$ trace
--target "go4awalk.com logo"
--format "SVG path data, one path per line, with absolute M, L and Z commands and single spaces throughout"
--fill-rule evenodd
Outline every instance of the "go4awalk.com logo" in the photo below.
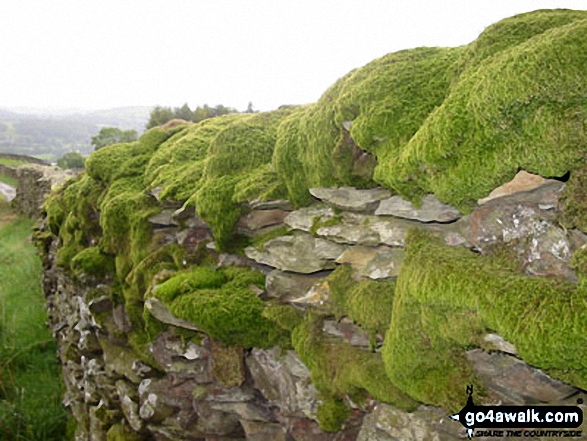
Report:
M 577 406 L 476 406 L 473 401 L 473 386 L 467 386 L 468 399 L 466 404 L 460 412 L 449 417 L 461 423 L 467 430 L 468 439 L 472 439 L 474 435 L 489 437 L 517 437 L 521 438 L 536 437 L 575 437 L 582 438 L 581 430 L 567 430 L 580 427 L 583 421 L 583 413 L 581 408 Z

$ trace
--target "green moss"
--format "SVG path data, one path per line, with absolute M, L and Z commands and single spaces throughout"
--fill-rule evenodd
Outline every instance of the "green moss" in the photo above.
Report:
M 227 279 L 223 272 L 207 267 L 196 267 L 176 275 L 168 280 L 157 286 L 153 292 L 154 296 L 165 303 L 171 302 L 178 297 L 199 289 L 210 289 L 219 288 L 226 283 Z
M 332 433 L 340 431 L 344 423 L 350 414 L 350 410 L 342 400 L 336 399 L 328 398 L 318 407 L 317 414 L 317 419 L 322 430 Z
M 290 305 L 270 305 L 263 311 L 262 316 L 276 324 L 283 329 L 290 332 L 302 322 L 304 316 L 303 312 Z
M 397 385 L 416 399 L 454 410 L 462 385 L 475 382 L 471 367 L 463 355 L 465 349 L 482 345 L 478 337 L 488 329 L 495 331 L 514 344 L 522 358 L 529 364 L 547 370 L 550 374 L 563 380 L 572 378 L 580 388 L 587 384 L 587 365 L 581 352 L 587 343 L 587 306 L 584 287 L 558 280 L 526 277 L 516 271 L 507 256 L 499 255 L 493 257 L 481 256 L 462 248 L 448 246 L 421 233 L 412 233 L 408 240 L 408 249 L 396 287 L 391 323 L 384 342 L 383 355 L 388 376 Z
M 361 391 L 366 391 L 377 400 L 392 404 L 403 409 L 410 410 L 416 408 L 416 403 L 392 383 L 386 375 L 381 354 L 369 352 L 351 346 L 345 342 L 325 336 L 321 331 L 322 323 L 321 319 L 309 315 L 292 333 L 292 341 L 293 347 L 310 370 L 312 374 L 312 380 L 318 389 L 326 396 L 340 399 L 346 395 L 354 395 Z
M 416 199 L 426 193 L 434 193 L 443 201 L 457 206 L 463 210 L 469 209 L 476 199 L 486 196 L 492 189 L 511 179 L 520 168 L 544 176 L 560 176 L 584 164 L 584 148 L 587 143 L 586 135 L 587 111 L 585 104 L 587 85 L 583 78 L 584 65 L 587 61 L 587 19 L 549 30 L 483 60 L 475 67 L 463 72 L 445 100 L 427 119 L 399 154 L 380 163 L 376 177 L 381 183 L 394 189 L 407 198 Z
M 246 268 L 231 267 L 219 269 L 196 267 L 176 275 L 161 284 L 153 291 L 153 295 L 168 304 L 171 312 L 176 316 L 192 322 L 200 329 L 226 345 L 239 345 L 243 347 L 268 347 L 281 341 L 286 333 L 262 315 L 266 305 L 251 288 L 255 286 L 260 288 L 264 286 L 264 275 Z
M 89 247 L 76 254 L 71 260 L 71 268 L 74 273 L 82 273 L 93 276 L 99 277 L 103 277 L 114 272 L 114 261 L 113 257 L 102 253 L 99 247 Z
M 395 285 L 395 281 L 378 281 L 370 280 L 357 282 L 352 279 L 352 268 L 347 265 L 340 265 L 328 278 L 330 293 L 330 303 L 332 311 L 338 318 L 347 316 L 370 332 L 375 333 L 385 333 L 389 326 L 391 315 Z
M 262 316 L 265 306 L 255 293 L 247 289 L 241 288 L 239 289 L 202 289 L 180 296 L 169 305 L 171 312 L 176 316 L 192 322 L 199 328 L 221 342 L 230 345 L 240 345 L 247 348 L 252 347 L 266 348 L 278 343 L 282 334 L 277 327 Z

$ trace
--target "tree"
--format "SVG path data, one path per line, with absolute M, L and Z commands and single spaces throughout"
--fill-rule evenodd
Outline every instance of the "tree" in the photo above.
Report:
M 174 111 L 168 107 L 157 106 L 151 111 L 150 118 L 146 126 L 147 130 L 154 127 L 163 125 L 169 121 L 175 118 Z
M 130 142 L 138 140 L 138 133 L 134 130 L 127 130 L 125 131 L 115 127 L 105 127 L 100 130 L 99 134 L 91 138 L 91 143 L 94 147 L 94 150 L 97 150 L 103 147 L 114 144 L 125 142 Z
M 84 168 L 85 159 L 80 153 L 76 152 L 68 152 L 61 157 L 57 162 L 58 166 L 63 169 L 67 169 Z
M 187 103 L 185 103 L 182 107 L 174 109 L 174 117 L 178 119 L 182 119 L 186 121 L 193 121 L 194 116 L 192 111 L 189 107 Z
M 253 107 L 253 104 L 250 100 L 249 102 L 246 111 L 243 113 L 250 113 L 248 114 L 256 113 L 256 112 Z

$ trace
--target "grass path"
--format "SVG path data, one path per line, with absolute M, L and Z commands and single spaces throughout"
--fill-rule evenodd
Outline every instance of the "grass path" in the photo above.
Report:
M 0 201 L 0 440 L 50 441 L 63 439 L 67 413 L 61 404 L 62 387 L 56 355 L 56 345 L 46 324 L 47 320 L 40 281 L 41 264 L 29 239 L 33 222 L 27 219 L 18 219 L 7 208 L 5 202 Z

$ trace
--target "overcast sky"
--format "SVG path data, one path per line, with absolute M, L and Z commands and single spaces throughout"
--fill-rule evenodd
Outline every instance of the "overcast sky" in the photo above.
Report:
M 421 46 L 456 46 L 469 43 L 490 24 L 518 13 L 546 8 L 587 9 L 586 0 L 288 0 L 51 0 L 0 0 L 0 107 L 14 106 L 74 108 L 105 108 L 134 105 L 161 105 L 178 106 L 187 101 L 192 108 L 202 104 L 222 104 L 244 110 L 251 100 L 256 110 L 271 110 L 281 105 L 314 102 L 335 81 L 349 71 L 389 52 Z

